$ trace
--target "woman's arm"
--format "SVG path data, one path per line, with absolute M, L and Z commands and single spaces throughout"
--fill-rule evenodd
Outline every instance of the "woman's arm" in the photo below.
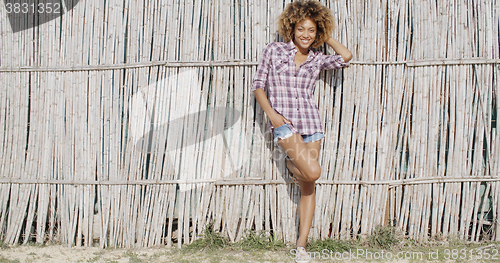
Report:
M 266 86 L 268 76 L 271 65 L 270 63 L 271 59 L 270 49 L 273 44 L 269 44 L 264 50 L 262 55 L 262 59 L 257 68 L 256 74 L 254 76 L 253 81 L 253 85 L 252 89 L 254 93 L 256 99 L 259 104 L 271 122 L 272 126 L 276 128 L 286 123 L 290 123 L 288 120 L 274 110 L 270 104 L 264 89 Z
M 276 112 L 272 107 L 269 102 L 266 94 L 264 90 L 260 88 L 254 90 L 254 94 L 257 101 L 271 122 L 272 126 L 276 128 L 286 123 L 291 124 L 291 122 L 289 121 L 284 117 Z
M 336 40 L 330 37 L 325 43 L 327 43 L 337 54 L 341 56 L 346 63 L 352 59 L 352 54 L 346 47 Z

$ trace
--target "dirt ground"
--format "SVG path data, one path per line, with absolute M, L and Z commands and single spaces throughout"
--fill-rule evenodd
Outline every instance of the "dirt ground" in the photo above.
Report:
M 144 262 L 240 262 L 294 262 L 291 248 L 282 248 L 276 251 L 263 250 L 249 251 L 238 251 L 227 249 L 209 251 L 201 250 L 191 250 L 161 247 L 157 248 L 125 249 L 102 249 L 94 247 L 85 248 L 79 247 L 70 247 L 59 245 L 38 246 L 34 245 L 20 245 L 0 248 L 0 263 L 15 262 L 107 262 L 131 262 L 135 263 Z M 430 249 L 419 256 L 410 251 L 395 252 L 387 251 L 378 251 L 371 255 L 372 259 L 367 259 L 367 254 L 360 256 L 356 253 L 371 253 L 367 251 L 356 251 L 340 253 L 335 256 L 324 252 L 318 254 L 311 262 L 433 262 L 500 262 L 500 255 L 495 249 L 499 246 L 489 247 L 489 257 L 486 261 L 486 252 L 480 254 L 457 250 L 457 253 L 438 249 L 434 250 Z M 455 261 L 451 260 L 451 256 L 456 257 Z M 387 260 L 389 255 L 391 259 Z M 446 260 L 447 256 L 450 260 Z
M 204 251 L 188 251 L 169 248 L 153 248 L 131 249 L 109 249 L 69 247 L 58 245 L 42 246 L 27 246 L 10 247 L 0 250 L 0 263 L 9 262 L 110 262 L 190 262 L 294 262 L 286 251 L 251 251 L 247 252 L 241 251 L 214 251 L 210 252 Z

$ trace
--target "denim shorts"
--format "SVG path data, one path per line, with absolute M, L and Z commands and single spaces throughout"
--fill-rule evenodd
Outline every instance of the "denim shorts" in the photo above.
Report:
M 280 139 L 285 139 L 291 137 L 293 134 L 288 124 L 285 123 L 284 125 L 278 127 L 273 129 L 274 141 L 275 142 L 276 142 Z M 314 141 L 319 140 L 325 137 L 324 133 L 318 132 L 311 135 L 301 135 L 305 143 L 313 142 Z

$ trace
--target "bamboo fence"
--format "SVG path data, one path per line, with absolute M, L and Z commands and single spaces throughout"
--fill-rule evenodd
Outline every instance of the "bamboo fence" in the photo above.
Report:
M 267 43 L 278 40 L 276 18 L 289 1 L 257 0 L 218 1 L 206 0 L 91 1 L 81 0 L 69 11 L 67 1 L 61 2 L 66 11 L 61 17 L 13 34 L 11 23 L 27 23 L 27 18 L 8 19 L 6 6 L 0 7 L 0 144 L 0 240 L 7 243 L 17 243 L 57 241 L 67 245 L 113 247 L 180 246 L 200 237 L 206 224 L 213 222 L 216 229 L 234 241 L 242 237 L 246 229 L 273 232 L 287 242 L 294 242 L 297 236 L 299 189 L 291 183 L 284 165 L 282 149 L 273 144 L 264 114 L 251 94 L 251 82 L 262 51 Z M 379 225 L 392 224 L 412 238 L 423 241 L 437 236 L 476 240 L 500 240 L 500 136 L 497 127 L 500 75 L 499 46 L 500 0 L 456 0 L 434 1 L 414 0 L 350 1 L 321 1 L 336 13 L 338 28 L 333 35 L 353 52 L 355 58 L 347 69 L 322 73 L 315 92 L 326 132 L 320 156 L 322 175 L 317 184 L 316 211 L 310 236 L 314 238 L 350 238 L 367 236 Z

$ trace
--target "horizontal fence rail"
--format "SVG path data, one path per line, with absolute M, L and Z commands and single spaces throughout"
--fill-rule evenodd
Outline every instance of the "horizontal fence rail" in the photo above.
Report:
M 149 67 L 159 67 L 157 66 L 178 68 L 183 67 L 215 67 L 238 66 L 257 66 L 259 61 L 247 61 L 243 60 L 241 61 L 187 61 L 183 62 L 179 61 L 154 61 L 142 63 L 134 63 L 107 65 L 85 65 L 66 67 L 28 67 L 10 68 L 0 67 L 0 72 L 59 72 L 82 71 L 99 71 L 108 70 L 129 69 Z M 500 59 L 462 58 L 464 59 L 447 60 L 449 59 L 437 60 L 403 61 L 350 61 L 349 64 L 358 65 L 404 65 L 408 67 L 437 66 L 466 65 L 500 64 Z
M 53 180 L 5 178 L 0 178 L 0 184 L 39 184 L 62 185 L 151 185 L 180 184 L 190 184 L 211 183 L 217 185 L 255 185 L 278 184 L 292 184 L 293 182 L 282 180 L 263 180 L 260 178 L 249 178 L 219 179 L 204 179 L 180 180 L 133 180 L 111 181 L 92 181 L 70 180 Z M 421 184 L 447 183 L 474 182 L 495 182 L 500 181 L 500 177 L 474 176 L 469 177 L 432 177 L 408 179 L 384 181 L 380 180 L 374 181 L 341 181 L 317 180 L 315 184 L 324 185 L 388 185 L 391 187 L 408 185 Z

